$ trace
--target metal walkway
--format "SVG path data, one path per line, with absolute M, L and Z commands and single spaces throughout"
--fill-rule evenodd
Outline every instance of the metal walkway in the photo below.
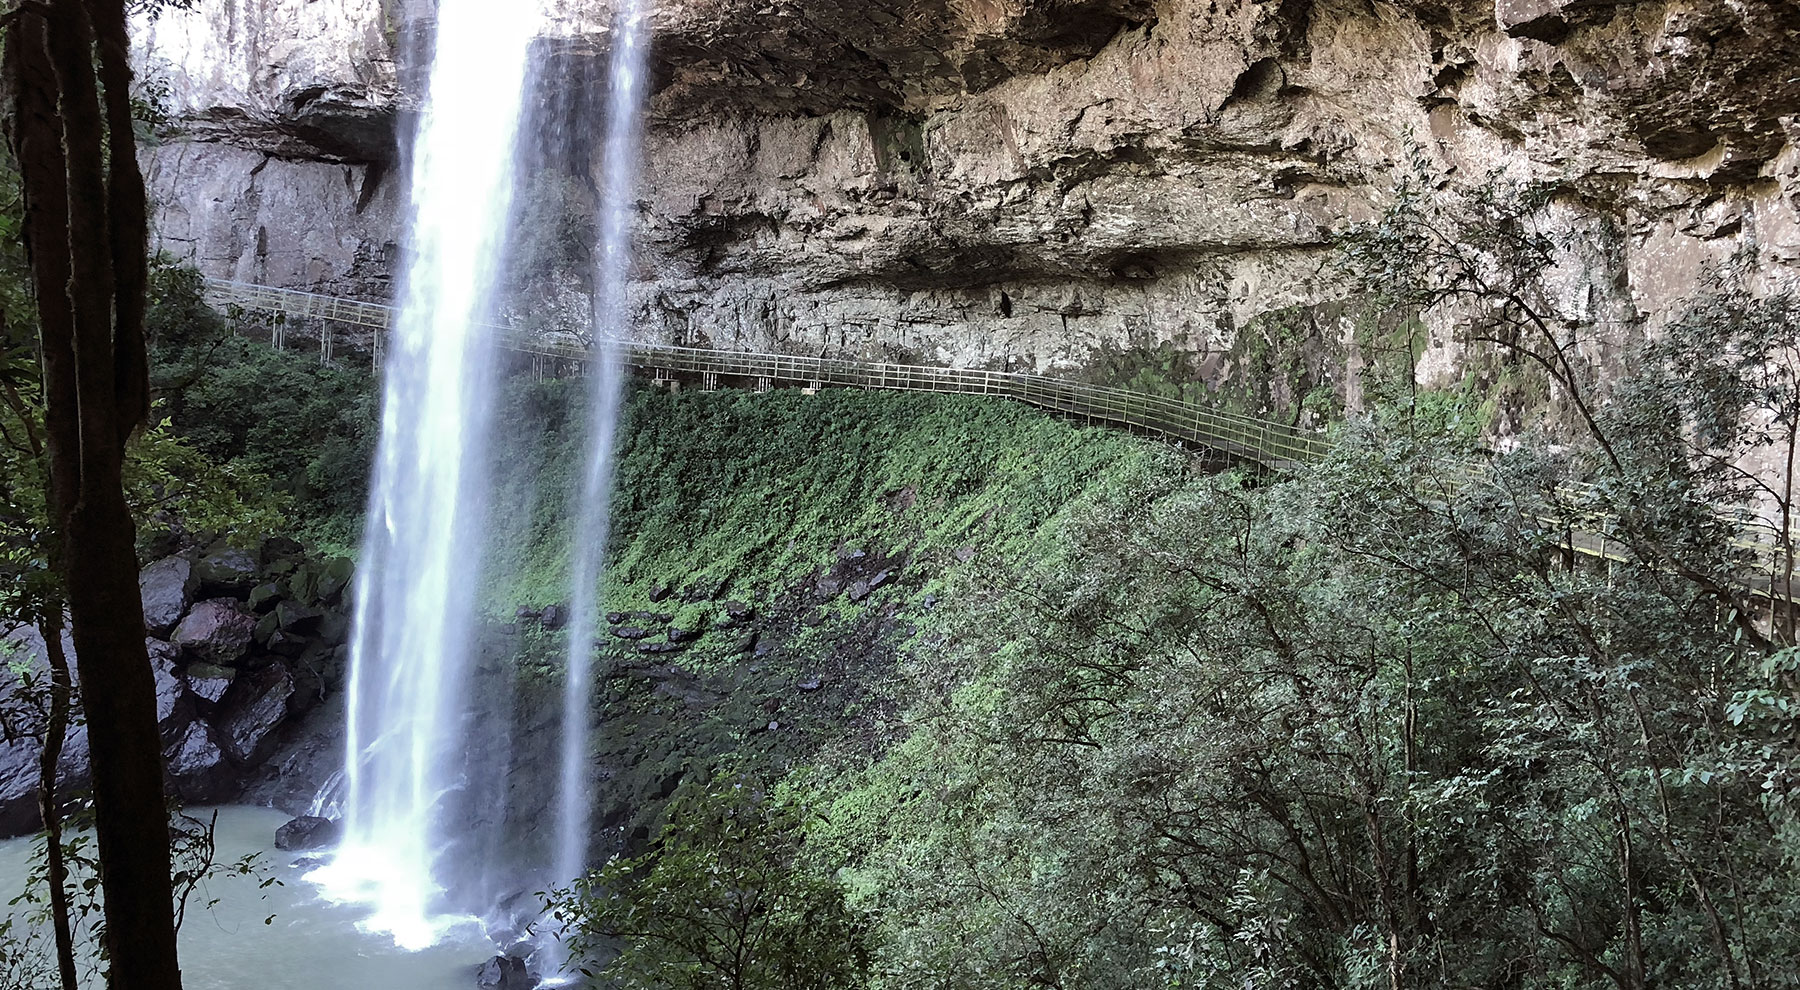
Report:
M 1279 470 L 1322 457 L 1328 445 L 1323 435 L 1282 424 L 1128 390 L 1030 374 L 866 362 L 790 355 L 629 343 L 622 348 L 627 365 L 664 377 L 689 374 L 710 382 L 725 378 L 771 387 L 783 384 L 997 395 L 1052 411 L 1134 429 L 1218 451 Z M 390 306 L 208 277 L 205 281 L 207 299 L 217 307 L 280 313 L 384 330 L 390 327 L 394 309 Z M 581 363 L 597 359 L 595 349 L 571 338 L 560 340 L 497 324 L 493 329 L 503 348 L 522 353 Z
M 801 356 L 630 343 L 622 347 L 625 363 L 661 378 L 690 375 L 716 385 L 725 379 L 767 389 L 782 384 L 819 388 L 836 386 L 1001 396 L 1059 413 L 1138 430 L 1223 453 L 1276 470 L 1288 470 L 1323 457 L 1329 446 L 1324 434 L 1123 389 L 1030 374 L 877 363 Z M 204 288 L 208 301 L 219 308 L 260 311 L 386 330 L 391 327 L 393 306 L 207 277 Z M 1728 514 L 1741 527 L 1735 545 L 1754 555 L 1753 575 L 1738 582 L 1758 598 L 1788 597 L 1787 564 L 1778 528 L 1740 513 Z M 492 327 L 503 348 L 540 357 L 583 364 L 597 358 L 596 348 L 571 337 L 557 339 L 498 324 Z M 1618 543 L 1607 539 L 1615 520 L 1595 519 L 1587 532 L 1571 532 L 1566 545 L 1575 553 L 1609 562 L 1628 562 Z M 383 335 L 375 334 L 378 361 Z

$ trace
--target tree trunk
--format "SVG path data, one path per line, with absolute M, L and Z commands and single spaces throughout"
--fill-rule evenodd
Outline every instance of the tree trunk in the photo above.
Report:
M 62 990 L 78 990 L 78 977 L 75 960 L 68 892 L 68 873 L 62 842 L 62 821 L 57 789 L 58 768 L 70 715 L 72 684 L 69 666 L 62 644 L 62 601 L 53 601 L 40 617 L 39 628 L 44 640 L 50 672 L 49 711 L 40 759 L 39 805 L 46 836 L 47 875 L 53 933 Z
M 144 418 L 147 389 L 143 341 L 145 204 L 130 127 L 125 15 L 122 0 L 46 0 L 16 10 L 6 36 L 6 74 L 12 105 L 11 134 L 25 195 L 25 218 L 41 327 L 52 516 L 60 537 L 64 578 L 89 735 L 111 986 L 117 990 L 179 989 L 161 750 L 137 579 L 134 525 L 124 498 L 121 475 L 125 443 Z

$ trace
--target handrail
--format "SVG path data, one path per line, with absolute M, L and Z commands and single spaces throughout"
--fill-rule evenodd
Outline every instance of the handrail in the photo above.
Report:
M 1330 445 L 1324 436 L 1285 424 L 1131 390 L 1025 373 L 867 362 L 800 355 L 707 349 L 624 341 L 599 344 L 621 353 L 625 364 L 660 374 L 717 375 L 862 388 L 998 395 L 1047 410 L 1144 430 L 1284 471 L 1324 457 Z M 268 311 L 383 330 L 391 328 L 396 307 L 207 276 L 204 293 L 215 306 Z M 525 332 L 506 324 L 488 324 L 503 349 L 578 363 L 594 360 L 597 347 L 572 336 Z M 1769 589 L 1752 591 L 1774 599 L 1785 548 L 1778 529 L 1764 520 L 1737 518 L 1745 533 L 1731 545 L 1752 552 Z M 1569 542 L 1576 552 L 1606 560 L 1621 559 L 1604 539 L 1611 522 L 1599 519 L 1600 527 Z
M 673 374 L 725 375 L 854 387 L 1000 395 L 1045 409 L 1128 426 L 1217 450 L 1279 470 L 1322 457 L 1328 446 L 1324 436 L 1283 424 L 1129 390 L 1023 373 L 852 361 L 844 359 L 627 342 L 622 347 L 626 365 Z M 224 279 L 206 278 L 206 296 L 217 306 L 276 312 L 379 329 L 390 328 L 395 307 Z M 508 350 L 566 360 L 594 360 L 594 348 L 578 340 L 528 333 L 503 324 L 491 324 L 500 345 Z

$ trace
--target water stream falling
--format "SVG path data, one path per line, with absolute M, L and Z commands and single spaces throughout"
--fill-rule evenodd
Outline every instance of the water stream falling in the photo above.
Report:
M 412 153 L 409 252 L 385 378 L 381 434 L 356 589 L 357 612 L 347 701 L 349 713 L 343 798 L 345 838 L 335 858 L 313 875 L 331 897 L 368 904 L 374 910 L 368 927 L 390 934 L 401 948 L 429 947 L 459 918 L 444 902 L 445 798 L 459 785 L 468 674 L 479 580 L 494 355 L 488 325 L 512 199 L 513 155 L 531 43 L 541 22 L 535 1 L 441 0 L 425 105 Z
M 600 348 L 590 374 L 589 450 L 580 495 L 572 571 L 571 614 L 563 714 L 554 875 L 559 882 L 573 881 L 584 870 L 592 803 L 587 777 L 594 640 L 598 629 L 599 585 L 607 544 L 614 438 L 619 410 L 624 347 L 629 336 L 627 290 L 631 256 L 630 229 L 639 162 L 646 67 L 645 0 L 622 0 L 616 16 L 603 156 L 593 334 Z

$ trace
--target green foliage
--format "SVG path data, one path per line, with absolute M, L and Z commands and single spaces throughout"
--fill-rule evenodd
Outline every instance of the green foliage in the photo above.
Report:
M 865 924 L 847 908 L 838 880 L 807 859 L 803 841 L 804 809 L 790 799 L 759 791 L 746 780 L 727 777 L 694 789 L 673 804 L 670 822 L 650 853 L 616 861 L 550 898 L 549 910 L 575 960 L 611 959 L 603 966 L 584 962 L 580 971 L 596 985 L 632 990 L 847 990 L 865 985 L 868 960 Z
M 912 736 L 844 788 L 816 837 L 852 866 L 852 904 L 880 921 L 879 987 L 1403 987 L 1796 986 L 1783 935 L 1800 915 L 1787 799 L 1799 753 L 1786 718 L 1797 703 L 1789 654 L 1770 660 L 1762 633 L 1717 592 L 1742 573 L 1733 530 L 1664 475 L 1617 471 L 1596 443 L 1550 455 L 1533 443 L 1485 468 L 1470 468 L 1464 437 L 1403 415 L 1346 429 L 1337 455 L 1303 477 L 1252 486 L 1230 474 L 1170 489 L 1153 485 L 1070 520 L 1066 555 L 972 576 L 954 591 L 946 645 L 918 666 Z M 1566 536 L 1602 513 L 1614 517 L 1617 563 L 1569 566 Z M 1621 428 L 1615 450 L 1639 442 Z
M 167 424 L 193 452 L 213 463 L 224 478 L 257 479 L 280 499 L 272 511 L 283 511 L 286 522 L 262 521 L 267 530 L 299 534 L 317 544 L 340 550 L 356 542 L 378 428 L 375 379 L 368 370 L 321 365 L 315 357 L 279 351 L 233 334 L 228 323 L 202 302 L 198 276 L 190 269 L 157 266 L 150 310 L 152 385 L 163 401 Z
M 1169 452 L 1111 432 L 1071 426 L 1002 400 L 833 390 L 809 397 L 796 391 L 684 393 L 639 389 L 629 395 L 617 451 L 608 600 L 645 603 L 651 585 L 726 581 L 729 595 L 749 596 L 789 587 L 851 545 L 882 551 L 905 549 L 919 561 L 947 561 L 964 549 L 1012 558 L 1024 554 L 1041 525 L 1087 495 L 1103 491 L 1133 472 L 1166 470 L 1176 459 Z M 506 398 L 499 420 L 522 430 L 501 440 L 498 505 L 535 505 L 527 525 L 501 533 L 496 557 L 503 584 L 492 597 L 500 608 L 565 598 L 570 514 L 565 507 L 584 456 L 584 382 L 519 383 Z
M 1372 316 L 1357 336 L 1368 370 L 1362 374 L 1371 402 L 1410 405 L 1418 381 L 1417 363 L 1427 342 L 1422 319 L 1455 327 L 1456 340 L 1466 348 L 1463 362 L 1495 414 L 1513 424 L 1596 430 L 1593 398 L 1598 376 L 1583 347 L 1594 328 L 1564 317 L 1550 295 L 1548 275 L 1572 259 L 1579 244 L 1573 233 L 1558 229 L 1552 214 L 1563 188 L 1554 183 L 1514 180 L 1498 169 L 1464 195 L 1439 192 L 1447 183 L 1433 170 L 1422 147 L 1413 144 L 1409 163 L 1380 218 L 1345 237 L 1339 267 Z

